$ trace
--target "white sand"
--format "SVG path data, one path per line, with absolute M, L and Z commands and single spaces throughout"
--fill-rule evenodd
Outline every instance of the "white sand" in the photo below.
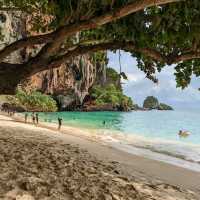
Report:
M 82 137 L 79 135 L 81 130 L 67 127 L 61 132 L 56 131 L 55 127 L 44 128 L 18 122 L 15 122 L 8 117 L 0 115 L 0 199 L 31 199 L 53 199 L 57 200 L 68 199 L 89 199 L 116 200 L 135 199 L 148 200 L 152 199 L 157 200 L 199 200 L 200 174 L 181 168 L 155 161 L 131 155 L 127 153 L 102 145 L 94 140 L 84 136 L 86 133 L 82 132 Z

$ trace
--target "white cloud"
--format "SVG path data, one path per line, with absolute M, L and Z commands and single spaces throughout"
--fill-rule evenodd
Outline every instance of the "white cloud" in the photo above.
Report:
M 146 96 L 152 95 L 157 97 L 161 102 L 168 103 L 174 105 L 183 104 L 195 104 L 195 105 L 200 103 L 200 92 L 196 89 L 200 86 L 198 78 L 193 78 L 193 79 L 190 85 L 187 89 L 183 90 L 176 88 L 176 83 L 174 75 L 174 70 L 173 66 L 169 67 L 169 66 L 165 67 L 161 73 L 157 74 L 159 80 L 159 84 L 157 85 L 145 78 L 145 74 L 138 69 L 136 61 L 129 53 L 122 52 L 121 57 L 122 71 L 124 71 L 128 77 L 129 81 L 122 81 L 126 84 L 123 84 L 124 92 L 128 95 L 132 97 L 137 103 L 141 104 Z M 119 60 L 118 55 L 110 52 L 108 53 L 109 59 L 109 66 L 114 68 L 119 72 Z

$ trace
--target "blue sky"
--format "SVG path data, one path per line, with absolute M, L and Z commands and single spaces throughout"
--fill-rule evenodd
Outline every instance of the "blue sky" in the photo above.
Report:
M 146 96 L 152 95 L 158 98 L 160 102 L 167 103 L 175 107 L 196 107 L 200 108 L 200 91 L 197 90 L 200 86 L 200 82 L 198 78 L 193 78 L 191 83 L 189 87 L 183 90 L 178 88 L 176 88 L 176 84 L 174 74 L 173 76 L 174 71 L 173 66 L 168 66 L 160 73 L 157 76 L 159 80 L 159 85 L 155 84 L 151 81 L 146 78 L 144 73 L 140 71 L 137 67 L 136 60 L 131 57 L 129 53 L 121 52 L 122 71 L 125 72 L 128 77 L 128 81 L 124 81 L 123 87 L 125 94 L 131 97 L 137 104 L 141 105 Z M 119 62 L 118 53 L 115 54 L 111 52 L 108 53 L 109 61 L 108 66 L 113 68 L 119 71 Z

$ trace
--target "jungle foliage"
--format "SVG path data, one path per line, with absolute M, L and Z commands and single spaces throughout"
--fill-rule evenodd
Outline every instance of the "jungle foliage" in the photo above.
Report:
M 53 112 L 57 111 L 57 105 L 55 100 L 49 96 L 37 91 L 33 91 L 29 93 L 26 92 L 22 90 L 18 90 L 14 98 L 13 96 L 11 100 L 12 104 L 23 107 L 26 111 L 35 111 L 40 112 L 38 111 L 45 112 Z
M 90 94 L 95 100 L 96 105 L 100 105 L 111 104 L 114 106 L 112 107 L 118 107 L 119 109 L 122 108 L 122 110 L 126 110 L 127 109 L 125 108 L 131 109 L 133 106 L 133 102 L 131 98 L 123 94 L 122 90 L 121 90 L 114 85 L 113 84 L 109 84 L 105 86 L 94 86 L 92 89 Z M 125 109 L 123 109 L 124 107 Z
M 115 0 L 80 0 L 76 1 L 72 0 L 0 0 L 0 4 L 1 10 L 21 10 L 31 17 L 32 28 L 36 31 L 46 33 L 47 31 L 51 33 L 57 33 L 41 37 L 36 40 L 30 40 L 30 44 L 23 41 L 23 45 L 32 45 L 36 43 L 45 44 L 40 53 L 35 58 L 30 58 L 30 60 L 24 67 L 23 65 L 21 71 L 26 73 L 17 80 L 11 85 L 13 87 L 23 78 L 39 71 L 44 70 L 50 67 L 57 67 L 63 62 L 71 56 L 76 56 L 80 54 L 109 49 L 113 51 L 117 49 L 122 49 L 128 52 L 137 59 L 137 67 L 144 72 L 148 78 L 157 83 L 156 73 L 161 71 L 167 65 L 175 64 L 175 75 L 178 87 L 185 88 L 191 81 L 192 76 L 200 77 L 200 11 L 200 0 L 186 0 L 182 1 L 174 0 Z M 133 6 L 133 11 L 122 14 L 128 10 L 119 11 L 124 7 L 128 8 L 129 4 Z M 79 39 L 75 43 L 72 36 L 79 34 Z M 0 52 L 0 57 L 4 56 L 6 52 Z M 13 75 L 9 70 L 8 77 Z M 0 66 L 4 67 L 6 63 L 2 63 Z M 31 68 L 27 73 L 27 66 Z M 9 89 L 5 87 L 3 92 Z M 14 71 L 17 69 L 12 66 Z M 43 16 L 48 16 L 48 19 Z

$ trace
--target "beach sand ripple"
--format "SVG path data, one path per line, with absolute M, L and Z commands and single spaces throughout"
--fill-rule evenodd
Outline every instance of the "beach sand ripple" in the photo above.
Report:
M 99 160 L 84 150 L 74 145 L 67 144 L 59 140 L 41 133 L 41 130 L 37 131 L 30 130 L 25 128 L 15 127 L 0 126 L 0 199 L 11 200 L 82 200 L 134 200 L 195 200 L 195 194 L 189 191 L 183 190 L 177 187 L 162 183 L 151 183 L 147 181 L 140 181 L 131 176 L 125 176 L 117 167 L 118 163 L 110 163 Z

